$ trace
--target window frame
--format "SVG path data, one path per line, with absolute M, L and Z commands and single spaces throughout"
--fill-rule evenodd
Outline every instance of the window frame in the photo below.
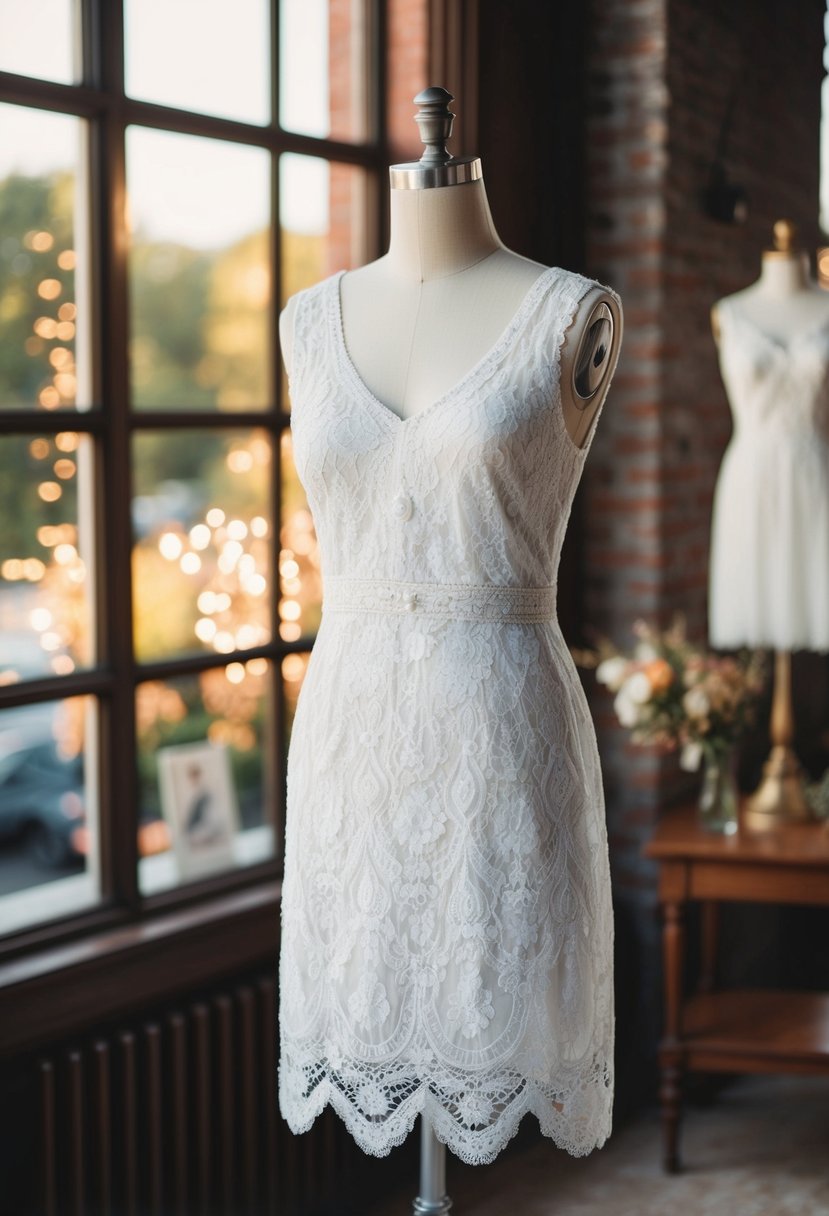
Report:
M 0 71 L 0 101 L 68 114 L 88 121 L 87 161 L 89 268 L 93 306 L 91 330 L 93 405 L 89 410 L 11 410 L 0 413 L 0 436 L 71 431 L 89 435 L 95 446 L 95 608 L 97 665 L 78 672 L 0 687 L 0 709 L 91 694 L 99 701 L 100 899 L 95 907 L 0 936 L 0 960 L 98 931 L 130 925 L 168 909 L 181 909 L 281 877 L 281 849 L 270 859 L 225 871 L 145 897 L 139 889 L 137 746 L 135 728 L 135 694 L 139 683 L 201 672 L 261 656 L 270 660 L 272 673 L 267 731 L 275 751 L 273 823 L 277 843 L 283 838 L 285 802 L 285 754 L 281 660 L 291 652 L 310 653 L 314 634 L 286 643 L 278 633 L 278 545 L 282 482 L 279 456 L 282 436 L 290 427 L 290 414 L 284 406 L 277 322 L 281 296 L 279 163 L 281 154 L 291 152 L 360 167 L 366 174 L 364 222 L 368 256 L 376 256 L 387 244 L 387 208 L 380 205 L 390 153 L 386 121 L 387 8 L 384 0 L 367 0 L 369 107 L 374 126 L 363 143 L 297 134 L 279 127 L 279 0 L 270 0 L 271 121 L 261 126 L 130 98 L 124 92 L 123 0 L 75 0 L 83 67 L 81 83 L 67 85 Z M 262 148 L 271 153 L 269 266 L 271 277 L 269 372 L 274 396 L 261 411 L 154 410 L 130 408 L 127 237 L 123 205 L 126 192 L 126 130 L 131 124 Z M 207 653 L 141 663 L 134 656 L 132 629 L 131 440 L 136 433 L 166 428 L 214 431 L 255 428 L 268 432 L 273 454 L 269 487 L 271 518 L 271 642 L 254 648 L 220 655 Z

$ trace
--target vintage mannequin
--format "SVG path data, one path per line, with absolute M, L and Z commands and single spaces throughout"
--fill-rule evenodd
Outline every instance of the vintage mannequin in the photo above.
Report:
M 359 375 L 374 396 L 402 419 L 417 413 L 451 389 L 494 345 L 533 282 L 545 267 L 506 248 L 495 231 L 477 158 L 458 158 L 431 170 L 423 164 L 391 167 L 391 238 L 388 252 L 381 258 L 345 275 L 341 284 L 344 340 Z M 622 332 L 621 312 L 611 295 L 597 285 L 584 296 L 561 353 L 563 407 L 567 429 L 576 443 L 584 443 L 618 358 Z M 424 110 L 440 107 L 439 121 L 451 129 L 450 94 L 431 88 L 414 99 Z M 457 164 L 470 175 L 455 184 L 411 185 L 407 180 L 451 171 Z M 290 368 L 293 298 L 280 316 L 280 334 L 284 363 Z
M 829 295 L 811 279 L 807 255 L 796 246 L 796 226 L 785 218 L 774 223 L 774 248 L 763 251 L 760 277 L 746 288 L 727 297 L 728 304 L 759 330 L 784 346 L 802 334 L 812 332 L 829 321 Z M 791 652 L 777 648 L 775 653 L 773 698 L 770 729 L 772 747 L 764 767 L 762 781 L 748 802 L 744 815 L 744 826 L 754 830 L 772 828 L 782 821 L 803 821 L 812 817 L 803 788 L 803 775 L 793 748 L 794 728 L 791 683 Z M 720 342 L 720 326 L 717 303 L 710 312 L 715 341 Z
M 829 295 L 810 278 L 807 254 L 796 247 L 796 228 L 789 220 L 781 219 L 774 224 L 774 248 L 763 251 L 760 277 L 752 284 L 727 298 L 740 309 L 748 320 L 773 338 L 785 342 L 821 323 L 829 316 Z M 710 311 L 714 338 L 719 341 L 719 323 L 716 303 Z
M 439 400 L 474 368 L 496 343 L 537 277 L 547 268 L 506 248 L 495 231 L 477 157 L 451 158 L 444 148 L 454 117 L 447 108 L 453 97 L 445 90 L 433 86 L 413 99 L 421 107 L 416 117 L 426 149 L 420 161 L 391 167 L 391 241 L 386 255 L 343 276 L 341 283 L 341 307 L 345 344 L 359 376 L 375 398 L 400 418 L 409 418 Z M 585 294 L 561 350 L 561 389 L 565 426 L 576 444 L 584 444 L 616 364 L 622 336 L 622 316 L 616 300 L 598 285 Z M 442 1216 L 450 1211 L 451 1201 L 445 1192 L 445 1146 L 438 1141 L 426 1117 L 421 1121 L 420 1193 L 412 1208 L 416 1216 Z M 294 296 L 280 315 L 280 336 L 284 365 L 290 370 Z

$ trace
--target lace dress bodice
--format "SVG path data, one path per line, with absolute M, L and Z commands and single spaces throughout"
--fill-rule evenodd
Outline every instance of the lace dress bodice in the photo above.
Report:
M 554 584 L 570 505 L 587 451 L 570 440 L 560 408 L 550 408 L 558 373 L 557 348 L 563 338 L 562 326 L 550 327 L 549 309 L 575 303 L 590 281 L 554 269 L 540 274 L 493 349 L 446 394 L 415 415 L 402 420 L 366 389 L 345 347 L 340 304 L 339 273 L 311 290 L 296 306 L 294 357 L 291 378 L 293 454 L 316 524 L 324 572 L 328 575 L 516 585 Z

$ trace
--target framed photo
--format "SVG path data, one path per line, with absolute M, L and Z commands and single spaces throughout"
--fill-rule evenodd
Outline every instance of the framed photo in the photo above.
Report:
M 173 849 L 182 878 L 227 868 L 234 863 L 234 838 L 239 829 L 238 805 L 226 747 L 204 741 L 159 749 L 157 756 L 162 811 L 171 833 Z

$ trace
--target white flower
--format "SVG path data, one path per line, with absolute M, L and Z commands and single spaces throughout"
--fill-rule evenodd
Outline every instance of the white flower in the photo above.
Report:
M 709 698 L 705 692 L 701 687 L 697 686 L 689 689 L 683 696 L 683 707 L 690 718 L 704 718 L 709 712 L 711 707 Z
M 680 767 L 687 771 L 697 771 L 699 767 L 702 756 L 702 746 L 699 742 L 689 741 L 683 747 L 680 756 Z
M 641 707 L 629 697 L 623 687 L 617 694 L 614 700 L 614 708 L 621 725 L 627 728 L 635 727 L 639 722 L 641 711 Z
M 622 687 L 627 697 L 637 704 L 645 704 L 651 699 L 652 689 L 650 681 L 645 673 L 641 671 L 637 671 L 627 678 Z
M 634 648 L 634 656 L 638 661 L 647 662 L 651 662 L 659 657 L 659 653 L 655 647 L 650 643 L 646 641 L 639 641 Z
M 596 678 L 599 683 L 604 685 L 614 692 L 618 691 L 624 681 L 628 666 L 627 660 L 620 656 L 615 656 L 602 661 L 596 668 Z
M 614 702 L 614 708 L 621 724 L 629 728 L 638 725 L 642 717 L 642 706 L 650 700 L 652 690 L 650 682 L 644 672 L 635 672 L 626 679 L 617 693 Z

